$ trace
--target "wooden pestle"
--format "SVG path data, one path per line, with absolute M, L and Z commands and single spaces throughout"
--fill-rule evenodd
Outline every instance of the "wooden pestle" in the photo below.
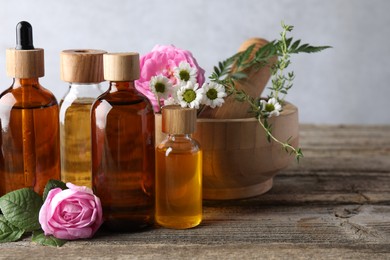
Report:
M 198 117 L 201 118 L 228 119 L 235 119 L 252 117 L 253 115 L 249 113 L 250 109 L 250 105 L 245 102 L 240 102 L 236 100 L 234 95 L 231 95 L 225 98 L 225 103 L 221 107 L 217 107 L 213 109 L 209 107 L 205 107 L 201 112 Z M 236 88 L 244 90 L 246 93 L 255 98 L 260 96 L 264 89 L 271 75 L 270 67 L 275 63 L 277 58 L 273 57 L 267 65 L 258 69 L 253 68 L 249 68 L 245 71 L 248 75 L 248 77 L 239 81 L 236 81 Z M 252 38 L 245 41 L 240 47 L 238 51 L 239 52 L 245 51 L 249 46 L 256 44 L 251 54 L 251 58 L 253 58 L 255 52 L 260 48 L 268 43 L 268 41 L 264 39 L 260 38 Z

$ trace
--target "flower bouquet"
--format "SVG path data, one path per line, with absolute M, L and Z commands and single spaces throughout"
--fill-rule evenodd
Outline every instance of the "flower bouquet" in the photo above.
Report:
M 156 113 L 156 145 L 164 139 L 164 135 L 161 131 L 161 116 L 159 112 L 162 106 L 172 104 L 198 109 L 197 129 L 193 136 L 200 142 L 203 152 L 203 195 L 205 199 L 236 199 L 250 197 L 262 194 L 271 188 L 273 177 L 277 172 L 286 167 L 294 157 L 298 160 L 304 155 L 298 145 L 298 109 L 284 99 L 293 84 L 294 72 L 286 72 L 292 54 L 317 52 L 330 47 L 326 46 L 315 47 L 287 37 L 287 33 L 292 31 L 293 27 L 282 23 L 281 39 L 269 42 L 260 39 L 248 41 L 253 44 L 245 43 L 238 53 L 218 64 L 209 78 L 209 82 L 205 83 L 204 71 L 190 52 L 171 46 L 157 46 L 149 53 L 140 58 L 141 76 L 136 83 L 137 89 L 149 98 L 153 105 Z M 266 97 L 259 96 L 271 76 L 270 94 Z

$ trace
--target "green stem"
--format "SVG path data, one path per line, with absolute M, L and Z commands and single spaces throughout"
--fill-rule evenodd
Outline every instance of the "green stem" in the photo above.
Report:
M 302 158 L 302 154 L 300 150 L 301 149 L 295 149 L 294 147 L 287 143 L 285 143 L 277 139 L 271 132 L 264 124 L 261 120 L 261 116 L 259 116 L 258 119 L 259 124 L 260 124 L 268 136 L 274 141 L 282 146 L 283 148 L 288 150 L 288 149 L 294 153 L 298 161 L 301 156 Z M 259 111 L 259 109 L 255 102 L 254 103 L 248 95 L 246 95 L 246 100 L 250 105 L 252 107 L 253 111 Z M 234 86 L 233 89 L 235 90 Z
M 289 149 L 294 153 L 295 153 L 296 158 L 298 159 L 302 156 L 301 152 L 294 148 L 294 147 L 287 143 L 284 143 L 279 140 L 275 137 L 273 135 L 265 126 L 263 122 L 262 122 L 260 117 L 259 116 L 258 121 L 259 123 L 262 127 L 266 133 L 271 139 L 279 144 L 285 149 Z

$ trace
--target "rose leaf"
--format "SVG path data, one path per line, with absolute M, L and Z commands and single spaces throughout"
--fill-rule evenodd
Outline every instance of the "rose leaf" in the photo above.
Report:
M 41 207 L 43 203 L 41 197 L 36 193 L 32 190 L 28 188 L 24 188 L 22 189 L 16 190 L 8 193 L 0 198 L 0 208 L 6 220 L 13 225 L 28 232 L 28 231 L 32 231 L 40 228 L 39 217 L 39 212 Z
M 46 185 L 43 194 L 43 201 L 45 201 L 50 190 L 56 188 L 61 188 L 63 190 L 68 189 L 65 183 L 61 181 L 52 179 L 50 179 Z
M 68 241 L 60 239 L 53 237 L 55 236 L 45 236 L 42 230 L 34 230 L 32 236 L 32 241 L 39 244 L 47 246 L 61 247 L 63 245 Z
M 5 219 L 3 215 L 0 215 L 0 243 L 5 242 L 11 242 L 19 240 L 24 233 L 25 231 L 16 227 L 10 223 Z

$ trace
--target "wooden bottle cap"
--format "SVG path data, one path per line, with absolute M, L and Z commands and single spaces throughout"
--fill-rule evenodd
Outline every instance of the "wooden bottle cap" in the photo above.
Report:
M 39 48 L 28 50 L 17 50 L 13 48 L 7 48 L 6 51 L 6 70 L 7 76 L 15 78 L 38 78 L 44 76 L 44 50 Z
M 104 55 L 104 79 L 108 81 L 133 81 L 139 79 L 140 73 L 139 54 L 134 52 L 129 52 L 125 53 L 109 53 Z
M 60 57 L 60 72 L 61 80 L 68 82 L 81 83 L 99 83 L 104 81 L 103 72 L 103 55 L 107 52 L 103 50 L 82 49 L 78 50 L 65 50 L 61 52 Z
M 179 106 L 175 105 L 170 105 L 162 107 L 162 132 L 169 134 L 190 134 L 194 133 L 196 128 L 197 110 L 190 108 L 183 108 Z

